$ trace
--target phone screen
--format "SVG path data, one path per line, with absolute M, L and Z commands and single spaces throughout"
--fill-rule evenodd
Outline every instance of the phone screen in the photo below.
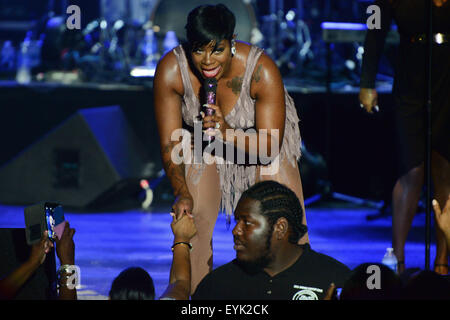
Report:
M 339 301 L 340 300 L 340 296 L 342 291 L 342 288 L 336 288 L 336 297 Z
M 56 235 L 55 236 L 54 229 L 55 225 L 55 221 L 53 217 L 53 214 L 52 209 L 46 206 L 45 209 L 46 218 L 48 234 L 48 238 L 51 240 L 54 240 Z
M 61 205 L 54 203 L 46 203 L 45 205 L 46 223 L 47 221 L 48 238 L 53 241 L 57 238 L 60 239 L 62 233 L 64 229 L 65 224 L 64 215 L 63 209 Z

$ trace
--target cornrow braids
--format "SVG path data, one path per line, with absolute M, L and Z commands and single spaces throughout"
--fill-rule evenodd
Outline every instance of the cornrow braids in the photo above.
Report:
M 294 192 L 287 187 L 275 181 L 268 180 L 257 183 L 245 191 L 243 193 L 241 198 L 247 197 L 259 201 L 261 210 L 261 214 L 265 216 L 268 220 L 272 231 L 274 225 L 279 218 L 283 217 L 287 219 L 292 231 L 288 239 L 290 243 L 296 244 L 301 237 L 307 232 L 307 227 L 302 224 L 303 212 L 299 199 Z

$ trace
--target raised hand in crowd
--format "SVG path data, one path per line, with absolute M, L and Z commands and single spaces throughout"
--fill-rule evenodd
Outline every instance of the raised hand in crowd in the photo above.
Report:
M 376 90 L 377 89 L 367 88 L 362 88 L 360 89 L 359 98 L 361 108 L 364 108 L 367 112 L 373 114 L 374 112 L 372 111 L 379 111 L 378 106 L 378 94 Z
M 436 221 L 439 228 L 445 235 L 447 243 L 447 247 L 450 248 L 450 194 L 445 204 L 444 209 L 443 207 L 442 211 L 437 200 L 433 200 L 432 203 L 435 214 Z
M 68 283 L 73 275 L 72 272 L 77 272 L 74 267 L 75 263 L 75 244 L 73 240 L 73 237 L 75 233 L 75 229 L 71 228 L 69 222 L 66 223 L 65 227 L 60 239 L 57 238 L 55 241 L 56 245 L 56 252 L 61 265 L 59 272 L 59 300 L 76 300 L 77 298 L 76 288 L 72 285 Z M 78 273 L 75 277 L 79 277 Z
M 161 298 L 162 299 L 168 299 L 185 300 L 189 299 L 191 288 L 191 274 L 190 251 L 193 248 L 189 241 L 194 237 L 197 232 L 192 216 L 182 212 L 181 216 L 177 216 L 175 213 L 171 213 L 173 219 L 171 224 L 171 228 L 174 236 L 174 242 L 172 248 L 173 254 L 173 258 L 170 275 L 169 285 Z
M 24 284 L 34 273 L 40 265 L 44 263 L 46 256 L 53 246 L 53 242 L 48 239 L 48 231 L 45 231 L 42 236 L 39 242 L 32 246 L 30 255 L 27 261 L 25 262 L 5 278 L 0 280 L 0 299 L 7 299 L 5 300 L 13 299 L 17 293 Z

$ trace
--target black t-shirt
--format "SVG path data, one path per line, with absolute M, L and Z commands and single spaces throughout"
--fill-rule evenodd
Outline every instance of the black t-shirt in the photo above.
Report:
M 290 267 L 284 271 L 272 277 L 262 270 L 256 273 L 247 273 L 238 263 L 236 259 L 216 269 L 210 273 L 201 281 L 192 297 L 195 300 L 317 300 L 322 300 L 331 283 L 335 283 L 336 287 L 341 287 L 350 274 L 350 269 L 340 262 L 326 255 L 316 252 L 311 249 L 309 245 L 304 245 L 302 254 L 296 262 Z

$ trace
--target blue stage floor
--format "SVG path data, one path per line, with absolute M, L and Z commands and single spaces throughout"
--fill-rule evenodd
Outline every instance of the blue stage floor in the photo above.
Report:
M 78 292 L 78 299 L 106 299 L 113 279 L 124 269 L 131 266 L 139 266 L 147 270 L 154 279 L 157 297 L 162 294 L 168 282 L 172 254 L 170 248 L 173 240 L 170 227 L 171 218 L 167 211 L 160 208 L 146 212 L 137 209 L 119 212 L 99 213 L 87 213 L 65 212 L 66 218 L 75 229 L 76 263 L 81 269 L 81 288 Z M 330 255 L 352 268 L 363 262 L 380 262 L 387 247 L 391 247 L 391 216 L 388 215 L 373 221 L 367 221 L 366 216 L 377 212 L 372 209 L 336 202 L 307 208 L 307 218 L 311 245 L 314 250 Z M 406 246 L 406 268 L 416 267 L 424 269 L 425 253 L 425 213 L 417 213 Z M 231 230 L 226 229 L 225 215 L 221 214 L 216 225 L 213 242 L 214 252 L 214 268 L 234 259 Z M 0 228 L 24 228 L 23 207 L 0 205 Z M 433 262 L 435 253 L 434 234 L 433 230 L 430 260 Z

